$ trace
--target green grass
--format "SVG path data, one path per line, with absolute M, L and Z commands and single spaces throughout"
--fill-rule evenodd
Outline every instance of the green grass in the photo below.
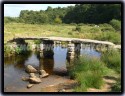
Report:
M 24 37 L 22 36 L 29 37 L 40 37 L 47 36 L 51 37 L 49 36 L 62 37 L 77 38 L 88 39 L 92 39 L 111 41 L 111 42 L 120 44 L 121 40 L 120 32 L 115 31 L 111 25 L 110 26 L 107 24 L 101 24 L 101 26 L 99 27 L 95 27 L 93 23 L 93 25 L 87 24 L 82 24 L 78 27 L 80 27 L 80 33 L 78 28 L 78 30 L 75 30 L 78 25 L 76 25 L 70 24 L 72 25 L 66 24 L 57 24 L 59 25 L 52 24 L 54 25 L 50 24 L 45 24 L 41 25 L 35 24 L 31 24 L 15 23 L 6 23 L 4 26 L 4 41 L 5 43 L 9 40 L 13 39 L 15 37 Z
M 118 78 L 117 82 L 112 86 L 112 90 L 110 91 L 115 92 L 121 92 L 121 78 Z
M 115 50 L 110 50 L 105 52 L 104 52 L 101 57 L 102 61 L 105 62 L 105 63 L 107 67 L 112 69 L 119 73 L 121 73 L 121 53 L 119 51 Z
M 108 74 L 109 71 L 107 67 L 105 67 L 105 64 L 98 59 L 96 58 L 91 58 L 87 56 L 83 56 L 85 57 L 81 57 L 79 60 L 75 60 L 74 65 L 71 69 L 70 68 L 69 74 L 73 80 L 74 79 L 77 80 L 79 82 L 80 86 L 77 86 L 75 89 L 75 91 L 86 91 L 88 87 L 89 88 L 100 88 L 104 83 L 102 77 L 107 74 Z
M 116 82 L 112 87 L 112 90 L 110 91 L 115 92 L 120 92 L 121 90 L 121 52 L 120 52 L 116 50 L 110 50 L 105 52 L 104 52 L 102 56 L 101 57 L 102 61 L 106 63 L 105 64 L 108 68 L 113 69 L 116 73 L 117 71 L 118 77 L 118 78 Z

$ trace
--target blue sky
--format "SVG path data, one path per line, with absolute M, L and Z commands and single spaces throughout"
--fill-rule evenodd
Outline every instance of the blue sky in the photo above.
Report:
M 51 6 L 52 8 L 61 7 L 66 7 L 71 5 L 72 6 L 76 5 L 74 4 L 4 4 L 4 16 L 17 17 L 19 16 L 21 10 L 32 10 L 37 11 L 42 10 L 46 10 L 48 6 Z

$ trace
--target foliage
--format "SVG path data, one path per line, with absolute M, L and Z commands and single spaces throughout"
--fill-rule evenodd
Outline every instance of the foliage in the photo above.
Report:
M 78 23 L 85 24 L 83 23 L 87 24 L 90 23 L 95 24 L 108 23 L 113 19 L 121 20 L 121 5 L 119 4 L 77 4 L 74 6 L 70 6 L 62 8 L 61 7 L 55 8 L 53 8 L 49 6 L 48 7 L 46 10 L 35 11 L 21 10 L 20 15 L 18 19 L 20 19 L 17 21 L 24 23 L 35 24 L 52 23 L 66 23 L 70 24 L 71 23 L 75 23 L 80 24 Z M 120 30 L 119 22 L 115 21 L 112 21 L 117 23 L 118 24 L 114 25 L 116 23 L 112 23 L 114 28 Z M 11 21 L 16 21 L 16 18 L 10 18 L 5 18 L 5 21 L 7 24 L 8 20 Z M 12 20 L 10 20 L 10 19 L 14 19 Z
M 120 31 L 121 29 L 121 21 L 114 19 L 113 18 L 110 22 L 111 26 L 112 25 L 115 30 Z
M 66 14 L 63 20 L 64 20 L 65 23 L 95 23 L 93 24 L 107 23 L 114 18 L 120 20 L 121 16 L 120 14 L 121 12 L 121 5 L 119 4 L 76 4 L 75 7 Z

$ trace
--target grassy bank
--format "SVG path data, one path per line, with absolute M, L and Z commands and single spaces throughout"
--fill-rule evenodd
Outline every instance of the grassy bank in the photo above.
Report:
M 65 24 L 60 24 L 56 25 L 45 24 L 41 25 L 33 24 L 14 23 L 6 23 L 4 26 L 4 41 L 5 43 L 9 40 L 13 39 L 15 37 L 21 37 L 25 36 L 26 37 L 30 37 L 34 36 L 37 37 L 50 36 L 67 37 L 77 38 L 88 39 L 95 39 L 99 40 L 110 41 L 114 43 L 119 44 L 121 41 L 121 36 L 120 32 L 115 30 L 111 25 L 107 24 L 99 24 L 99 27 L 96 26 L 98 25 L 92 24 L 77 24 L 79 25 L 73 24 L 69 24 L 71 25 Z
M 103 61 L 102 63 L 99 59 L 95 58 L 92 58 L 86 56 L 82 57 L 78 60 L 77 59 L 74 63 L 73 69 L 72 67 L 69 73 L 71 77 L 72 78 L 76 79 L 79 82 L 80 86 L 76 87 L 75 90 L 77 92 L 82 92 L 87 91 L 87 88 L 91 88 L 89 87 L 96 88 L 100 88 L 102 84 L 103 85 L 104 83 L 102 77 L 106 74 L 108 70 L 106 66 L 105 68 Z
M 106 52 L 104 53 L 101 58 L 104 63 L 105 61 L 105 65 L 109 68 L 115 71 L 115 73 L 116 71 L 118 75 L 118 79 L 117 79 L 115 84 L 112 86 L 112 90 L 110 91 L 116 92 L 120 92 L 121 90 L 121 52 L 120 51 L 112 50 L 108 52 Z
M 74 91 L 79 92 L 83 92 L 87 91 L 87 88 L 98 88 L 96 89 L 102 88 L 100 87 L 104 85 L 102 84 L 105 84 L 103 80 L 103 77 L 106 76 L 113 76 L 120 75 L 121 66 L 120 53 L 116 51 L 112 50 L 114 51 L 110 50 L 112 51 L 106 52 L 103 54 L 101 59 L 93 58 L 89 58 L 86 56 L 79 58 L 79 60 L 75 60 L 74 65 L 70 70 L 69 73 L 71 77 L 72 78 L 78 81 L 79 84 L 80 85 L 74 88 Z M 117 91 L 121 90 L 120 83 L 121 85 L 120 80 L 120 76 L 116 84 L 115 83 L 112 89 L 112 91 Z

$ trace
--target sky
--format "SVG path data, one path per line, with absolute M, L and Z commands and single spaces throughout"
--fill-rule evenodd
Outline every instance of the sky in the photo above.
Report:
M 37 11 L 42 10 L 46 10 L 48 6 L 51 6 L 52 8 L 61 7 L 73 6 L 76 4 L 4 4 L 4 16 L 17 17 L 19 16 L 21 10 L 32 10 Z

